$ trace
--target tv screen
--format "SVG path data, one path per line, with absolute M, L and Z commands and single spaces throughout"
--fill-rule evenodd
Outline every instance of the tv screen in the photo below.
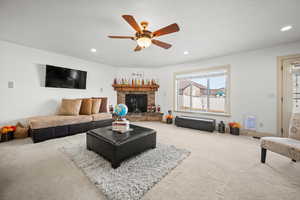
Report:
M 86 84 L 87 72 L 78 70 L 71 69 L 59 67 L 48 65 L 46 65 L 46 87 L 65 88 L 82 89 L 86 89 Z

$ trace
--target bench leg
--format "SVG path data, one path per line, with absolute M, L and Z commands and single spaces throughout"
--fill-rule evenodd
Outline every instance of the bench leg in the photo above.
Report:
M 267 150 L 263 148 L 261 148 L 261 163 L 265 163 L 266 158 L 266 154 Z
M 296 160 L 292 159 L 293 162 L 296 162 Z

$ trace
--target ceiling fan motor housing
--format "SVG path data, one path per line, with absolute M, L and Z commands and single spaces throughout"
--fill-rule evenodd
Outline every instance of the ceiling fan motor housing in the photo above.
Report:
M 147 21 L 143 21 L 140 23 L 144 30 L 147 28 L 149 23 Z
M 142 32 L 136 32 L 136 35 L 135 35 L 137 39 L 140 38 L 145 37 L 151 39 L 152 37 L 152 32 L 151 32 L 147 30 L 143 30 Z

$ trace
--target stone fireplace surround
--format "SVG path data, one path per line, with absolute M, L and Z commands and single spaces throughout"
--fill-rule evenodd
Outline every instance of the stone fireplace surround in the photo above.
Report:
M 126 104 L 126 94 L 146 94 L 147 96 L 147 108 L 150 105 L 155 105 L 155 92 L 145 91 L 146 92 L 138 91 L 139 92 L 133 91 L 128 91 L 124 92 L 118 91 L 117 94 L 117 104 L 123 103 L 121 104 Z
M 136 87 L 120 85 L 113 85 L 113 86 L 117 93 L 117 102 L 118 104 L 123 103 L 121 104 L 126 104 L 126 94 L 146 94 L 147 96 L 147 107 L 150 105 L 156 105 L 155 100 L 155 93 L 157 90 L 159 86 L 158 85 L 152 86 L 144 86 Z M 139 113 L 129 113 L 126 117 L 128 120 L 133 121 L 162 121 L 163 113 L 155 112 L 156 113 L 150 112 L 143 112 Z

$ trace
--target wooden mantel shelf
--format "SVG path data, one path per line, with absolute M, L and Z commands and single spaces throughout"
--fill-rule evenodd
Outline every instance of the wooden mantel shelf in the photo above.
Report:
M 146 92 L 157 91 L 159 87 L 160 86 L 156 84 L 152 85 L 138 85 L 134 86 L 125 84 L 114 84 L 111 86 L 113 86 L 115 91 L 122 92 Z

